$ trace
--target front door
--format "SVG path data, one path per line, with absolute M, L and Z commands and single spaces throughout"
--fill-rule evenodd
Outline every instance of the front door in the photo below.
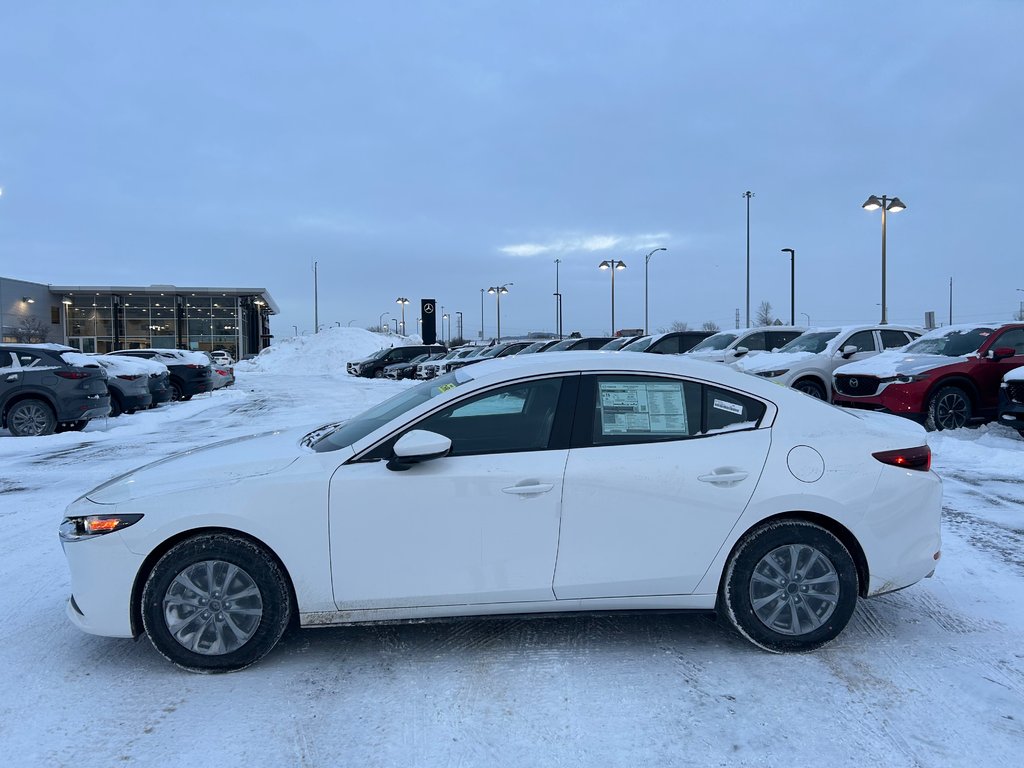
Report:
M 335 600 L 339 610 L 554 600 L 552 584 L 557 548 L 563 476 L 568 450 L 551 446 L 561 379 L 555 378 L 510 385 L 465 399 L 408 427 L 440 433 L 452 439 L 452 454 L 397 472 L 389 470 L 382 459 L 389 456 L 394 439 L 373 451 L 367 460 L 344 465 L 333 475 L 330 492 L 330 538 Z

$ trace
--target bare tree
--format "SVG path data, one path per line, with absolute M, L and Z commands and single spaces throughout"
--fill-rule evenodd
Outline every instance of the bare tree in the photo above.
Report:
M 772 308 L 771 303 L 764 299 L 759 306 L 755 318 L 755 322 L 757 326 L 766 326 L 771 325 L 774 319 L 772 315 Z
M 668 327 L 667 332 L 677 332 L 684 331 L 688 330 L 688 323 L 684 321 L 675 321 Z M 662 332 L 666 332 L 664 329 Z
M 719 325 L 713 321 L 709 320 L 710 321 L 705 321 L 702 325 L 702 330 L 708 332 L 716 333 L 720 331 Z
M 50 330 L 47 324 L 37 317 L 29 317 L 22 320 L 20 324 L 13 332 L 16 342 L 21 343 L 44 343 L 49 340 Z

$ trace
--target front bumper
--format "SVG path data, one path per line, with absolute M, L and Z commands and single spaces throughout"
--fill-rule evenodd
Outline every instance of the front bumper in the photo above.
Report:
M 1024 403 L 1010 400 L 1006 394 L 1006 390 L 1002 389 L 1000 393 L 1000 401 L 998 418 L 998 422 L 1020 430 L 1024 430 Z
M 875 394 L 863 397 L 856 397 L 839 393 L 833 384 L 832 403 L 837 406 L 873 410 L 910 418 L 923 423 L 927 414 L 926 398 L 929 386 L 928 382 L 888 383 Z
M 135 578 L 144 560 L 143 556 L 131 552 L 124 543 L 120 531 L 91 538 L 69 542 L 61 541 L 70 571 L 72 594 L 67 603 L 66 612 L 73 624 L 87 633 L 104 636 L 129 638 L 134 636 L 131 618 L 131 598 Z M 111 511 L 109 506 L 102 511 Z

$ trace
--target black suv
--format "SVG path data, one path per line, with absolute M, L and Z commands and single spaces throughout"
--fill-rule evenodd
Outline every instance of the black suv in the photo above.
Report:
M 213 375 L 209 360 L 204 354 L 185 350 L 163 349 L 134 349 L 116 351 L 108 354 L 150 359 L 165 364 L 169 371 L 171 399 L 185 401 L 189 400 L 193 395 L 211 391 L 213 387 Z
M 6 427 L 15 436 L 35 436 L 51 434 L 56 431 L 81 430 L 90 419 L 107 415 L 110 410 L 110 398 L 107 387 L 107 373 L 101 366 L 76 350 L 58 345 L 0 344 L 0 426 Z
M 347 372 L 352 375 L 371 378 L 384 378 L 384 368 L 395 363 L 410 362 L 415 358 L 424 354 L 432 354 L 446 351 L 443 346 L 410 345 L 404 346 L 385 348 L 362 360 L 347 362 Z

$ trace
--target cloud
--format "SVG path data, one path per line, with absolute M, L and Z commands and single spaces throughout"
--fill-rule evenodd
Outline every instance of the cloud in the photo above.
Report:
M 626 251 L 660 247 L 670 240 L 670 234 L 662 232 L 633 235 L 598 234 L 594 235 L 568 235 L 545 242 L 530 242 L 507 245 L 499 248 L 502 253 L 510 256 L 527 258 L 547 254 L 563 254 L 575 252 L 592 252 L 609 250 L 613 248 Z

